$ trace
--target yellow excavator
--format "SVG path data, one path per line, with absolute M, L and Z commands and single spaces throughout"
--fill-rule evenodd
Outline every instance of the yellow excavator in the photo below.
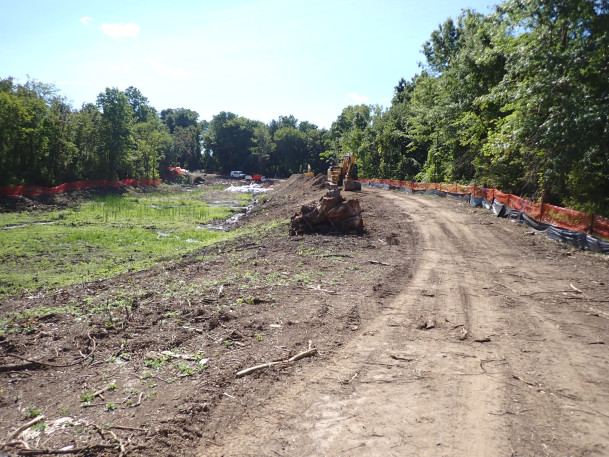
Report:
M 316 175 L 312 172 L 310 164 L 308 164 L 308 171 L 303 173 L 304 176 L 311 177 L 315 176 Z
M 361 190 L 361 184 L 352 178 L 355 164 L 355 157 L 351 152 L 343 155 L 342 165 L 328 167 L 327 178 L 329 182 L 338 186 L 342 186 L 344 191 L 356 191 Z

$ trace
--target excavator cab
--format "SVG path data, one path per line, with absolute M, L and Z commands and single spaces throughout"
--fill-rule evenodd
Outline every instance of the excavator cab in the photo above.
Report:
M 355 164 L 355 159 L 354 154 L 348 153 L 343 156 L 342 165 L 338 165 L 329 167 L 327 175 L 328 181 L 337 185 L 338 186 L 342 186 L 344 191 L 354 191 L 361 190 L 361 184 L 352 178 Z

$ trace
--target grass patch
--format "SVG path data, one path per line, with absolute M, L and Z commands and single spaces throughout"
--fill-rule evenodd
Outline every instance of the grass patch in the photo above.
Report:
M 205 225 L 214 220 L 229 217 L 235 210 L 226 206 L 211 206 L 205 202 L 205 187 L 188 192 L 176 192 L 170 187 L 155 192 L 97 197 L 77 208 L 51 212 L 3 214 L 0 223 L 0 297 L 43 288 L 56 288 L 84 281 L 110 277 L 126 272 L 145 269 L 161 261 L 174 259 L 198 248 L 232 237 L 235 233 L 217 232 L 204 229 Z M 251 195 L 230 195 L 230 200 L 245 204 L 251 201 Z

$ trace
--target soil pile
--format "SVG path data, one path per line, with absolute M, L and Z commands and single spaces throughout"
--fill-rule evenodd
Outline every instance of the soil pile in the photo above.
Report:
M 322 197 L 317 205 L 313 204 L 303 205 L 300 212 L 293 215 L 291 221 L 290 234 L 293 235 L 316 232 L 326 233 L 331 232 L 340 232 L 344 233 L 359 232 L 363 231 L 363 220 L 361 214 L 361 208 L 358 199 L 347 200 L 341 196 L 339 189 L 334 190 L 330 190 Z
M 325 188 L 326 178 L 324 174 L 319 174 L 313 177 L 300 174 L 293 174 L 290 178 L 278 184 L 274 189 L 274 195 L 281 197 L 287 196 L 289 198 L 305 196 Z

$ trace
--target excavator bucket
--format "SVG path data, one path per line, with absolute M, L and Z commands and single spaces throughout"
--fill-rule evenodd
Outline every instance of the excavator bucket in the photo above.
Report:
M 361 183 L 357 181 L 352 180 L 344 179 L 343 184 L 343 190 L 346 191 L 360 191 L 361 189 Z

